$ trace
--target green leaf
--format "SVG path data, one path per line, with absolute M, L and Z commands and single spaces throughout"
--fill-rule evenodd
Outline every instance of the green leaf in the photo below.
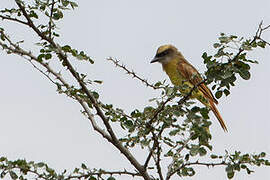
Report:
M 78 173 L 80 169 L 79 168 L 75 168 L 73 172 L 74 173 Z
M 249 71 L 243 70 L 239 72 L 239 75 L 245 80 L 251 79 L 250 78 L 251 75 Z
M 223 92 L 227 97 L 230 93 L 231 92 L 227 89 L 224 89 Z
M 52 175 L 56 172 L 54 170 L 48 167 L 46 167 L 46 171 L 51 175 Z
M 58 10 L 54 13 L 53 14 L 52 18 L 55 20 L 59 20 L 59 19 L 63 18 L 63 14 L 60 10 L 56 9 Z
M 124 122 L 125 127 L 129 129 L 133 128 L 133 122 L 130 120 L 128 120 Z
M 266 160 L 265 163 L 266 166 L 270 166 L 270 161 Z
M 40 168 L 45 166 L 45 163 L 41 162 L 40 162 L 36 164 L 38 168 L 39 166 Z
M 110 177 L 106 180 L 117 180 L 115 178 L 111 176 L 112 177 Z
M 6 158 L 5 157 L 1 157 L 0 160 L 0 162 L 2 162 L 6 160 Z
M 189 159 L 190 155 L 188 154 L 185 155 L 185 160 L 188 161 L 189 161 Z
M 247 173 L 250 174 L 253 172 L 255 171 L 253 171 L 248 168 L 246 168 Z
M 262 41 L 260 41 L 256 44 L 262 48 L 265 48 L 266 46 L 266 42 Z
M 233 172 L 228 172 L 227 175 L 228 178 L 231 179 L 234 177 L 234 172 L 232 171 Z
M 29 17 L 32 17 L 38 19 L 38 16 L 32 9 L 29 14 Z
M 74 2 L 70 2 L 70 5 L 72 8 L 73 9 L 79 6 Z
M 163 84 L 159 81 L 153 85 L 156 87 L 158 87 Z
M 71 52 L 71 47 L 68 45 L 66 45 L 62 47 L 62 50 L 65 52 Z
M 98 99 L 99 98 L 99 94 L 97 92 L 93 91 L 92 93 L 95 98 Z
M 225 43 L 226 44 L 230 42 L 232 40 L 230 38 L 226 36 L 223 36 L 218 38 L 220 42 L 221 43 Z
M 66 7 L 67 5 L 68 7 L 69 1 L 65 0 L 64 0 L 60 1 L 62 2 L 62 5 Z
M 13 171 L 9 171 L 9 174 L 11 178 L 15 180 L 18 179 L 18 175 Z
M 2 171 L 0 175 L 1 178 L 3 179 L 7 173 L 6 171 Z
M 229 164 L 226 168 L 227 169 L 225 169 L 227 173 L 227 177 L 230 179 L 233 178 L 234 174 L 233 166 Z
M 190 110 L 195 113 L 200 111 L 201 109 L 197 106 L 195 106 Z
M 252 63 L 259 64 L 259 62 L 255 60 L 251 60 L 245 59 L 243 61 L 249 62 Z
M 40 54 L 37 58 L 38 61 L 41 62 L 42 62 L 42 58 L 44 58 L 45 54 Z
M 94 80 L 93 82 L 100 84 L 102 84 L 104 82 L 100 80 Z
M 178 132 L 179 134 L 180 129 L 176 129 L 169 132 L 170 137 L 171 136 L 173 136 L 177 135 Z
M 190 150 L 190 154 L 191 156 L 195 156 L 199 153 L 199 149 L 197 145 L 192 145 L 191 149 Z
M 50 54 L 45 54 L 45 59 L 48 60 L 52 58 L 52 55 Z
M 206 152 L 205 148 L 201 147 L 200 149 L 199 147 L 199 155 L 202 156 L 206 155 L 207 154 L 207 150 Z
M 209 63 L 212 57 L 213 56 L 208 56 L 206 52 L 204 52 L 202 56 L 202 57 L 204 60 L 204 64 L 205 64 Z
M 222 95 L 223 91 L 218 91 L 215 93 L 215 96 L 218 100 L 221 96 L 222 98 Z
M 266 155 L 266 153 L 265 152 L 261 152 L 260 156 L 263 157 L 267 156 Z
M 87 169 L 87 167 L 83 162 L 81 165 L 82 170 L 83 169 Z
M 3 33 L 1 33 L 1 39 L 3 41 L 5 41 L 5 37 Z M 0 31 L 1 32 L 1 28 Z
M 93 176 L 92 176 L 88 179 L 91 180 L 98 180 Z
M 200 113 L 204 119 L 209 119 L 208 112 L 207 108 L 201 108 L 200 111 Z
M 215 48 L 217 48 L 221 46 L 221 44 L 219 43 L 214 43 L 213 46 Z
M 213 154 L 212 153 L 210 157 L 213 159 L 219 158 L 218 157 L 218 156 Z
M 243 164 L 239 167 L 241 167 L 241 169 L 246 169 L 247 167 L 247 166 Z

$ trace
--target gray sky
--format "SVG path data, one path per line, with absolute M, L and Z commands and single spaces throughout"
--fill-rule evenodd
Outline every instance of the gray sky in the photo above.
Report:
M 63 45 L 68 44 L 89 54 L 95 61 L 95 65 L 80 63 L 77 67 L 81 72 L 85 72 L 92 79 L 101 79 L 105 83 L 100 87 L 96 87 L 105 102 L 112 103 L 129 111 L 135 108 L 141 109 L 144 105 L 148 104 L 148 100 L 158 95 L 159 91 L 153 91 L 125 74 L 105 59 L 110 56 L 117 58 L 140 75 L 152 82 L 168 79 L 160 65 L 149 63 L 156 51 L 157 47 L 165 43 L 174 44 L 195 67 L 202 73 L 205 69 L 201 56 L 204 51 L 213 52 L 212 45 L 216 40 L 220 32 L 247 37 L 251 37 L 255 32 L 260 21 L 264 19 L 265 25 L 270 23 L 269 11 L 270 7 L 270 0 L 249 1 L 239 0 L 216 1 L 212 0 L 198 1 L 182 1 L 176 0 L 162 1 L 152 0 L 146 1 L 138 0 L 134 1 L 118 0 L 110 1 L 100 0 L 98 1 L 80 1 L 78 10 L 67 13 L 63 21 L 59 23 L 60 30 L 62 37 L 59 42 Z M 92 168 L 119 169 L 131 167 L 122 155 L 114 148 L 93 131 L 88 120 L 79 113 L 80 106 L 63 95 L 58 95 L 50 82 L 20 57 L 8 55 L 0 51 L 1 66 L 0 77 L 1 82 L 0 105 L 0 114 L 1 124 L 0 139 L 1 155 L 14 159 L 25 157 L 28 160 L 43 161 L 60 171 L 65 168 L 69 169 L 79 166 L 83 162 Z M 251 80 L 247 81 L 240 80 L 231 91 L 231 95 L 226 98 L 221 98 L 218 108 L 227 124 L 229 132 L 225 134 L 212 114 L 213 123 L 211 129 L 212 135 L 213 153 L 223 154 L 225 149 L 229 151 L 238 150 L 249 153 L 265 151 L 270 155 L 269 129 L 270 125 L 269 117 L 270 105 L 270 85 L 265 79 L 270 76 L 270 51 L 268 47 L 266 50 L 257 50 L 249 55 L 258 59 L 259 64 L 252 66 L 252 75 Z M 200 167 L 193 178 L 187 179 L 227 179 L 223 168 L 212 168 Z M 253 180 L 270 178 L 269 168 L 255 168 L 255 173 L 247 176 L 244 172 L 236 174 L 235 179 L 244 180 Z M 5 26 L 7 31 L 11 35 L 31 41 L 33 38 L 26 29 L 14 28 L 19 26 Z M 1 0 L 0 9 L 13 4 L 10 0 Z M 270 42 L 270 32 L 264 34 L 264 38 Z M 30 43 L 27 48 L 31 49 L 33 47 Z M 143 160 L 143 155 L 138 159 Z

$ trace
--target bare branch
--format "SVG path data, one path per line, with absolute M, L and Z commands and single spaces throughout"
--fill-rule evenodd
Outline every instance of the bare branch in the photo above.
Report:
M 22 21 L 16 18 L 12 18 L 7 16 L 0 15 L 0 18 L 2 18 L 2 20 L 7 20 L 16 22 L 26 25 L 28 25 L 27 22 Z
M 53 80 L 52 80 L 50 76 L 39 68 L 30 60 L 32 59 L 27 59 L 32 66 L 46 77 L 53 83 L 56 85 L 58 84 Z
M 161 157 L 161 149 L 160 145 L 158 145 L 157 152 L 157 158 L 156 165 L 157 169 L 160 179 L 160 180 L 164 180 L 162 173 L 162 169 L 160 164 L 161 160 L 160 155 Z
M 49 19 L 49 38 L 52 38 L 52 31 L 51 33 L 52 29 L 52 25 L 53 21 L 52 19 L 53 13 L 55 2 L 56 1 L 52 0 L 51 11 L 51 13 Z
M 266 41 L 264 41 L 261 37 L 262 33 L 269 28 L 270 28 L 270 25 L 267 26 L 263 28 L 262 26 L 263 22 L 262 20 L 259 25 L 255 35 L 251 41 L 250 44 L 251 44 L 257 40 L 258 39 L 259 39 L 263 41 L 267 44 L 270 45 L 270 43 Z M 240 55 L 244 50 L 241 46 L 238 50 L 237 54 L 231 59 L 229 59 L 229 62 L 232 62 L 237 60 Z
M 181 166 L 170 173 L 169 176 L 166 177 L 166 180 L 169 180 L 172 176 L 183 168 L 187 166 L 198 165 L 210 167 L 221 166 L 225 166 L 230 165 L 224 161 L 217 163 L 204 163 L 196 161 L 197 162 L 192 162 L 186 163 Z
M 152 138 L 154 142 L 152 148 L 149 148 L 149 153 L 145 161 L 144 165 L 144 169 L 146 170 L 148 166 L 148 164 L 154 152 L 157 147 L 158 145 L 159 147 L 159 143 L 156 136 L 154 132 L 150 131 L 152 132 L 152 136 L 154 136 Z
M 86 103 L 79 99 L 80 100 L 78 100 L 81 105 L 87 114 L 87 116 L 91 123 L 95 131 L 99 132 L 102 136 L 110 142 L 112 143 L 113 142 L 111 137 L 110 137 L 108 133 L 107 133 L 98 126 L 94 118 L 94 116 L 90 111 L 87 105 L 86 104 Z
M 87 173 L 82 175 L 74 176 L 70 176 L 67 178 L 66 179 L 66 180 L 75 179 L 89 178 L 90 176 L 94 176 L 109 175 L 128 175 L 134 177 L 136 176 L 141 177 L 141 174 L 139 173 L 133 172 L 129 172 L 125 170 L 123 171 L 108 171 L 100 170 L 100 172 Z
M 162 87 L 157 87 L 147 81 L 147 79 L 144 79 L 138 76 L 137 73 L 136 73 L 132 70 L 130 70 L 124 65 L 123 64 L 121 65 L 118 60 L 116 60 L 110 57 L 111 58 L 107 58 L 108 61 L 112 61 L 115 65 L 115 66 L 120 68 L 124 70 L 125 72 L 126 70 L 126 73 L 130 75 L 134 78 L 137 79 L 143 83 L 148 87 L 150 87 L 154 89 L 159 89 Z
M 180 169 L 186 166 L 196 165 L 200 165 L 210 167 L 218 166 L 223 165 L 227 165 L 229 164 L 224 161 L 217 163 L 203 163 L 196 161 L 197 162 L 193 162 L 187 163 L 182 165 L 181 168 L 178 169 Z

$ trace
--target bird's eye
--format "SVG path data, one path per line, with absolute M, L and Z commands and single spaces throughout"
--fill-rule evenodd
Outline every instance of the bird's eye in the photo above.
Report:
M 156 53 L 156 57 L 162 57 L 168 55 L 170 51 L 169 49 L 166 50 L 157 54 Z

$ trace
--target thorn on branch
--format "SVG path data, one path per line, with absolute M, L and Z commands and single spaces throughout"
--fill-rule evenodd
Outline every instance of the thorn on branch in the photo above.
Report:
M 147 86 L 148 87 L 150 87 L 154 89 L 159 89 L 162 87 L 157 87 L 153 84 L 149 83 L 146 79 L 142 78 L 137 75 L 134 70 L 130 70 L 127 68 L 126 67 L 122 62 L 122 64 L 118 63 L 121 61 L 111 58 L 111 57 L 106 59 L 109 61 L 112 61 L 115 66 L 120 68 L 124 70 L 126 73 L 131 75 L 133 79 L 134 78 L 137 79 Z

